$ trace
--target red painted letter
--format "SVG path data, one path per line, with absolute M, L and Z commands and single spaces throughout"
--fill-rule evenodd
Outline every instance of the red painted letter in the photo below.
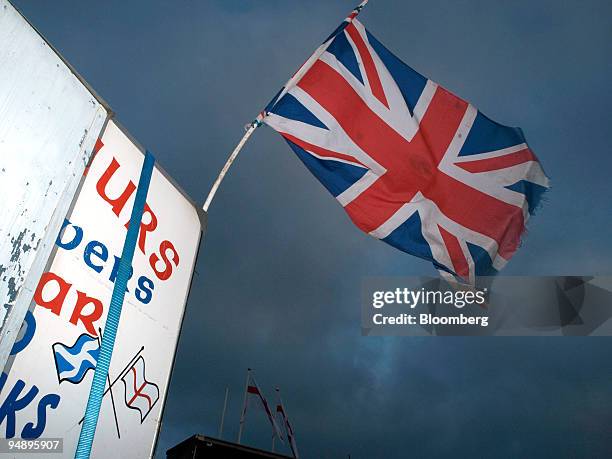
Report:
M 167 280 L 171 276 L 173 269 L 167 254 L 167 250 L 171 250 L 172 260 L 177 267 L 179 263 L 179 256 L 173 244 L 169 241 L 165 240 L 160 245 L 160 251 L 161 259 L 164 263 L 165 267 L 163 271 L 159 271 L 156 266 L 157 262 L 160 261 L 160 256 L 154 253 L 149 257 L 150 264 L 155 273 L 160 280 Z
M 104 173 L 97 182 L 96 189 L 99 195 L 112 206 L 113 212 L 118 216 L 128 200 L 136 188 L 136 186 L 133 182 L 129 181 L 126 187 L 119 197 L 112 199 L 107 195 L 106 189 L 111 178 L 119 168 L 119 163 L 114 157 L 112 162 Z
M 98 335 L 92 323 L 101 317 L 103 310 L 103 306 L 100 300 L 87 296 L 84 292 L 77 291 L 78 298 L 70 319 L 71 324 L 77 325 L 77 321 L 81 321 L 89 333 L 94 336 Z M 82 313 L 84 307 L 91 303 L 94 307 L 92 314 L 84 315 Z
M 72 284 L 67 283 L 63 278 L 51 272 L 45 272 L 41 277 L 34 295 L 34 300 L 37 305 L 49 309 L 55 314 L 59 316 L 62 308 L 63 303 L 70 289 Z M 43 299 L 42 292 L 45 286 L 51 281 L 55 281 L 59 286 L 59 291 L 54 298 L 47 300 Z

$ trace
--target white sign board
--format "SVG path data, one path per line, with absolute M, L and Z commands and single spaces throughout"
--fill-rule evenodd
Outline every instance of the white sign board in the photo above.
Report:
M 35 305 L 22 329 L 10 371 L 0 390 L 0 436 L 19 438 L 63 438 L 65 458 L 74 456 L 98 352 L 100 331 L 103 330 L 138 182 L 144 154 L 116 124 L 109 121 L 74 205 L 56 242 L 56 252 L 49 268 L 42 276 L 34 296 Z M 133 262 L 133 274 L 128 284 L 109 374 L 110 388 L 104 396 L 91 457 L 142 458 L 151 456 L 158 430 L 202 229 L 198 211 L 156 166 L 152 177 Z
M 0 281 L 0 368 L 3 367 L 28 307 L 34 290 L 50 254 L 54 238 L 64 219 L 82 175 L 107 116 L 107 110 L 62 59 L 6 0 L 0 0 Z

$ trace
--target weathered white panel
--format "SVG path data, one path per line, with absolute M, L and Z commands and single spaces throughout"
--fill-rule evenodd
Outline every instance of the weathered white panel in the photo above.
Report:
M 57 250 L 34 295 L 36 305 L 30 312 L 17 346 L 11 367 L 0 393 L 0 408 L 15 414 L 13 428 L 0 418 L 0 438 L 64 438 L 63 457 L 74 457 L 75 451 L 96 362 L 99 335 L 103 334 L 117 270 L 124 243 L 144 156 L 138 146 L 110 120 L 101 139 L 101 146 L 92 163 L 56 244 Z M 152 175 L 139 237 L 132 264 L 133 272 L 128 284 L 109 372 L 110 387 L 103 399 L 92 452 L 92 458 L 147 458 L 152 456 L 157 433 L 160 427 L 164 402 L 202 230 L 198 210 L 156 165 Z M 34 386 L 39 390 L 34 397 L 24 397 Z
M 49 45 L 6 0 L 0 0 L 0 368 L 2 368 L 31 300 L 33 292 L 47 261 L 56 235 L 67 212 L 85 167 L 108 112 Z

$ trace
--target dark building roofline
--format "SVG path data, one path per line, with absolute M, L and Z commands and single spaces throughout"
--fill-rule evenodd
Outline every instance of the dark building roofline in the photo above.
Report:
M 166 455 L 168 459 L 222 458 L 259 458 L 282 459 L 293 459 L 289 456 L 239 444 L 202 435 L 196 434 L 167 450 Z

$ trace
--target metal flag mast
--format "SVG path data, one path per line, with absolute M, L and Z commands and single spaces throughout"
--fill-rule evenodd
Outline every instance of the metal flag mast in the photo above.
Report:
M 272 452 L 275 452 L 275 441 L 276 437 L 274 434 L 272 437 Z M 279 389 L 277 386 L 275 389 L 277 396 L 278 397 L 280 401 L 280 394 Z M 274 414 L 275 416 L 278 408 L 275 408 L 274 410 Z
M 226 411 L 229 392 L 229 387 L 226 387 L 225 391 L 225 395 L 223 407 L 218 434 L 218 439 L 222 439 L 223 432 L 224 422 Z
M 239 429 L 237 443 L 240 444 L 244 425 L 247 406 L 248 388 L 251 376 L 252 369 L 248 367 L 247 372 L 247 376 L 246 380 L 244 396 L 242 412 L 241 413 Z
M 326 50 L 333 40 L 336 35 L 331 35 L 324 43 L 320 45 L 304 64 L 300 68 L 287 82 L 283 88 L 268 106 L 252 122 L 245 126 L 245 133 L 228 158 L 213 185 L 202 207 L 204 212 L 208 212 L 211 203 L 222 181 L 241 150 L 256 129 L 263 124 L 263 121 L 268 114 L 268 107 L 272 108 L 276 102 L 282 98 L 291 88 L 297 84 L 305 74 Z M 352 22 L 370 0 L 364 0 L 357 7 L 356 6 L 345 20 L 345 22 Z
M 276 392 L 278 401 L 278 405 L 282 411 L 283 423 L 287 439 L 288 444 L 290 448 L 295 459 L 299 459 L 299 455 L 295 438 L 293 430 L 289 423 L 288 419 L 288 415 L 285 408 L 280 392 L 280 388 L 276 386 Z

